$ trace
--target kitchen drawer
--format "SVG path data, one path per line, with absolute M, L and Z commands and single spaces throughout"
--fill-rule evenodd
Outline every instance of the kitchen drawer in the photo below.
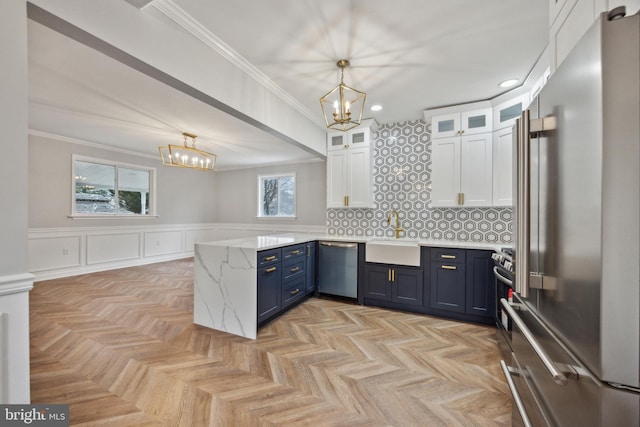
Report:
M 304 273 L 303 275 L 282 283 L 282 302 L 283 308 L 287 307 L 301 299 L 305 296 L 305 278 Z
M 280 247 L 275 249 L 267 250 L 263 251 L 259 251 L 257 256 L 258 266 L 261 267 L 273 264 L 281 261 L 281 251 Z
M 305 258 L 304 257 L 300 258 L 295 258 L 283 263 L 282 268 L 282 278 L 283 282 L 287 281 L 296 277 L 305 275 Z
M 436 248 L 431 248 L 431 260 L 434 261 L 448 262 L 452 263 L 465 262 L 465 257 L 466 251 L 463 249 Z
M 306 243 L 301 244 L 289 246 L 281 248 L 282 250 L 282 257 L 284 261 L 286 261 L 295 258 L 303 258 L 306 254 Z

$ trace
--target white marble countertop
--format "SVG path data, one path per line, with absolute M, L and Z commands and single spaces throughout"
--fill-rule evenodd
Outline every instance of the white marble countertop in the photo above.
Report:
M 388 238 L 371 236 L 344 236 L 321 234 L 289 233 L 282 233 L 280 234 L 266 235 L 226 240 L 198 243 L 198 245 L 219 246 L 246 249 L 250 249 L 258 251 L 313 241 L 319 240 L 326 241 L 336 241 L 365 243 L 375 240 L 396 240 Z M 411 239 L 401 238 L 400 241 L 415 242 L 421 246 L 488 250 L 499 251 L 501 247 L 508 246 L 508 244 L 460 241 L 425 239 Z

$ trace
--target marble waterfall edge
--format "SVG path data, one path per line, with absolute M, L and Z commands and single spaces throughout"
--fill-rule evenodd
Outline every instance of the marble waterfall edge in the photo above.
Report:
M 196 244 L 194 256 L 194 323 L 214 329 L 253 339 L 257 336 L 257 285 L 256 250 L 252 249 L 202 244 Z

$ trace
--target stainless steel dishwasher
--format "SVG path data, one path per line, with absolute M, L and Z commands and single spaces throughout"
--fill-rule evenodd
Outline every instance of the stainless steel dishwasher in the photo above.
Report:
M 353 298 L 357 298 L 358 247 L 358 243 L 345 242 L 321 241 L 319 244 L 319 271 L 318 276 L 319 284 L 318 289 L 320 293 Z

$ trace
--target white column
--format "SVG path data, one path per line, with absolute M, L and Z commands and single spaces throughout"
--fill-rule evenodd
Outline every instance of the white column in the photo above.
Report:
M 0 61 L 2 68 L 0 79 L 0 150 L 2 154 L 2 165 L 0 169 L 0 210 L 1 214 L 0 229 L 0 306 L 3 330 L 0 336 L 0 403 L 30 403 L 29 356 L 29 315 L 28 294 L 33 282 L 33 275 L 28 273 L 27 237 L 28 221 L 28 135 L 27 22 L 26 0 L 0 1 Z

